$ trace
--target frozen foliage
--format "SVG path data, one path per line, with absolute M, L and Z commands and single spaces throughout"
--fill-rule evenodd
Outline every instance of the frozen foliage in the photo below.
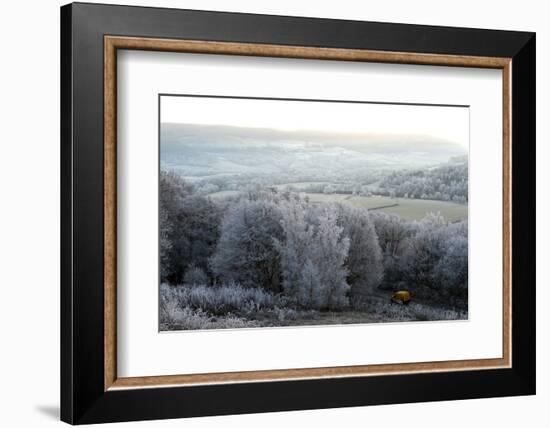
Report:
M 383 260 L 383 264 L 384 276 L 382 284 L 382 288 L 391 289 L 406 288 L 408 285 L 403 283 L 403 279 L 401 266 L 404 251 L 410 238 L 414 235 L 414 228 L 412 223 L 407 221 L 396 215 L 379 212 L 374 212 L 369 215 L 373 221 L 378 238 Z
M 192 188 L 174 172 L 161 171 L 159 183 L 159 244 L 161 275 L 163 279 L 172 275 L 172 255 L 174 251 L 173 245 L 176 220 L 179 212 L 180 207 L 186 197 L 192 193 Z
M 244 198 L 231 205 L 222 220 L 220 238 L 217 244 L 215 252 L 210 260 L 210 266 L 215 275 L 223 282 L 235 281 L 249 287 L 256 287 L 260 286 L 275 292 L 281 291 L 280 284 L 280 263 L 279 256 L 273 241 L 282 237 L 281 214 L 275 202 L 263 199 L 252 200 Z
M 448 224 L 443 217 L 437 214 L 432 214 L 416 224 L 417 230 L 414 236 L 409 239 L 403 255 L 402 275 L 409 283 L 417 296 L 436 301 L 444 301 L 455 306 L 466 307 L 467 303 L 468 275 L 468 230 L 466 221 L 453 224 Z
M 451 163 L 430 169 L 425 169 L 398 171 L 392 173 L 381 181 L 379 185 L 379 194 L 397 197 L 443 200 L 464 203 L 468 202 L 468 164 L 467 157 L 456 159 Z
M 269 308 L 273 308 L 281 304 L 281 300 L 276 296 L 263 290 L 256 288 L 246 288 L 234 283 L 217 287 L 213 287 L 204 285 L 182 286 L 171 286 L 164 283 L 161 287 L 161 295 L 166 297 L 169 301 L 176 301 L 178 306 L 194 309 L 201 309 L 215 315 L 221 315 L 240 311 L 244 312 Z
M 343 235 L 343 228 L 337 225 L 338 213 L 336 207 L 330 205 L 323 207 L 315 222 L 308 220 L 307 204 L 302 201 L 291 201 L 280 206 L 283 218 L 281 222 L 284 230 L 284 240 L 275 240 L 281 259 L 283 282 L 283 287 L 285 294 L 295 299 L 300 306 L 318 309 L 336 309 L 344 307 L 349 303 L 347 293 L 350 288 L 346 281 L 348 272 L 344 265 L 346 259 L 348 255 L 350 239 Z
M 220 208 L 207 198 L 193 194 L 193 189 L 184 181 L 173 173 L 162 172 L 160 179 L 160 207 L 159 211 L 160 223 L 160 240 L 161 280 L 174 284 L 181 283 L 188 268 L 192 266 L 208 271 L 208 259 L 213 252 L 219 235 L 219 225 L 221 214 Z
M 459 308 L 467 308 L 468 272 L 468 228 L 466 220 L 456 223 L 449 223 L 439 214 L 429 214 L 420 222 L 408 222 L 396 216 L 382 213 L 373 213 L 373 218 L 384 260 L 384 277 L 382 288 L 393 290 L 403 288 L 413 291 L 416 298 L 420 298 Z
M 293 193 L 261 192 L 252 191 L 230 204 L 222 221 L 219 240 L 215 252 L 209 261 L 211 269 L 221 283 L 234 281 L 249 287 L 260 287 L 273 292 L 281 292 L 294 299 L 301 307 L 340 309 L 348 304 L 348 291 L 353 285 L 353 293 L 362 294 L 377 287 L 382 277 L 382 261 L 376 234 L 367 210 L 344 205 L 315 205 Z
M 401 254 L 407 239 L 413 234 L 413 229 L 409 223 L 397 215 L 393 214 L 388 214 L 380 212 L 371 212 L 370 216 L 374 224 L 382 254 L 387 255 L 396 256 Z
M 369 294 L 379 286 L 383 277 L 383 271 L 382 256 L 376 232 L 368 211 L 364 209 L 354 207 L 347 204 L 340 204 L 337 206 L 338 212 L 338 224 L 343 230 L 343 235 L 349 239 L 349 252 L 345 263 L 348 273 L 347 281 L 351 288 L 352 295 L 359 296 Z
M 232 328 L 255 327 L 259 326 L 257 322 L 238 317 L 230 314 L 223 317 L 214 317 L 208 314 L 201 309 L 193 309 L 179 306 L 175 300 L 162 299 L 160 305 L 160 324 L 161 330 L 187 330 L 210 329 L 223 329 Z
M 221 176 L 208 174 L 197 178 L 193 183 L 197 194 L 206 195 L 221 191 L 246 192 L 252 188 L 265 189 L 273 186 L 295 192 L 360 195 L 366 196 L 377 195 L 415 199 L 427 199 L 456 202 L 464 204 L 468 202 L 468 156 L 456 156 L 446 162 L 431 166 L 388 168 L 374 167 L 370 168 L 330 169 L 320 169 L 316 164 L 315 169 L 307 172 L 300 168 L 293 168 L 287 171 L 252 173 L 228 173 Z
M 160 288 L 160 330 L 235 328 L 286 325 L 291 325 L 296 320 L 304 320 L 313 318 L 313 311 L 299 310 L 289 307 L 289 301 L 282 296 L 276 296 L 259 289 L 245 288 L 237 284 L 230 284 L 217 288 L 202 285 L 194 286 L 173 286 L 163 283 Z
M 160 301 L 160 324 L 162 330 L 185 329 L 193 330 L 207 328 L 212 318 L 201 310 L 196 310 L 178 305 L 177 300 L 172 300 L 167 296 L 163 296 Z
M 434 268 L 433 275 L 435 281 L 443 286 L 448 294 L 456 298 L 464 297 L 467 291 L 468 275 L 468 244 L 467 237 L 461 236 L 450 236 L 446 243 L 446 250 Z

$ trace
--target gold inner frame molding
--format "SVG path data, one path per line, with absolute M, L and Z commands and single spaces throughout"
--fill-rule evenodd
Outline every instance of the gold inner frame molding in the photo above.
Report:
M 427 54 L 331 48 L 185 40 L 177 40 L 133 37 L 105 36 L 104 42 L 104 391 L 115 389 L 248 382 L 274 381 L 322 378 L 355 377 L 360 376 L 505 368 L 511 367 L 511 268 L 511 179 L 511 58 Z M 116 263 L 117 233 L 116 203 L 117 175 L 116 144 L 117 114 L 116 100 L 117 78 L 117 49 L 212 54 L 367 62 L 468 67 L 501 69 L 503 85 L 503 219 L 503 318 L 502 327 L 503 341 L 502 358 L 352 366 L 214 373 L 118 378 L 117 373 Z

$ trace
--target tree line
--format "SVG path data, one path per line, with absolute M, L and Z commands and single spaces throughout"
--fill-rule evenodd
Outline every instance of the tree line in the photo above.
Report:
M 386 196 L 411 198 L 416 199 L 431 199 L 436 200 L 451 201 L 459 203 L 467 203 L 468 199 L 468 165 L 467 160 L 459 163 L 444 165 L 431 169 L 427 169 L 399 171 L 393 172 L 380 181 L 377 193 Z
M 467 157 L 457 157 L 444 164 L 430 168 L 396 170 L 392 171 L 382 170 L 364 170 L 357 172 L 339 172 L 338 176 L 331 179 L 324 175 L 319 176 L 305 175 L 290 175 L 281 173 L 250 176 L 246 174 L 218 177 L 204 177 L 194 183 L 195 194 L 206 195 L 224 190 L 232 190 L 245 192 L 268 188 L 275 185 L 287 191 L 332 194 L 336 193 L 366 196 L 376 195 L 417 199 L 426 199 L 448 201 L 464 204 L 468 202 L 468 162 Z

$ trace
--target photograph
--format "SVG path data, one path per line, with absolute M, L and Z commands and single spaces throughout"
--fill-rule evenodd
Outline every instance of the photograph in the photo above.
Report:
M 468 172 L 469 108 L 465 106 L 376 103 L 369 102 L 205 96 L 159 95 L 160 176 L 159 181 L 159 331 L 355 324 L 468 319 Z

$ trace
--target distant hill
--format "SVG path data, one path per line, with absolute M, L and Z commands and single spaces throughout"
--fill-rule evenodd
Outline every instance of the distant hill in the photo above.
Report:
M 375 169 L 389 169 L 418 168 L 447 162 L 451 158 L 468 156 L 466 152 L 459 144 L 423 135 L 363 134 L 334 134 L 311 131 L 286 131 L 258 128 L 245 128 L 226 126 L 206 126 L 185 124 L 161 123 L 161 164 L 163 168 L 175 169 L 187 176 L 202 176 L 247 173 L 245 174 L 291 174 L 296 171 L 306 175 L 310 171 L 323 171 L 328 175 L 336 176 L 342 172 L 364 168 Z

